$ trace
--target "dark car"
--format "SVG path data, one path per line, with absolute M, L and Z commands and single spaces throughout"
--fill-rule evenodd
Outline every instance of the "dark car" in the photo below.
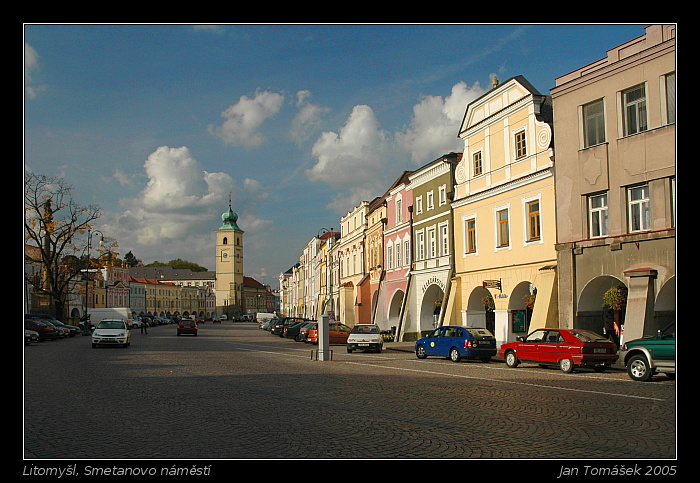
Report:
M 196 320 L 190 319 L 183 319 L 178 323 L 177 330 L 177 335 L 179 336 L 183 334 L 189 334 L 197 336 L 198 330 L 198 324 Z
M 488 363 L 497 352 L 495 338 L 488 329 L 482 328 L 455 326 L 443 326 L 435 329 L 415 343 L 415 353 L 418 358 L 423 359 L 429 356 L 437 356 L 448 357 L 454 362 L 459 362 L 462 358 L 473 359 L 478 359 Z
M 48 320 L 48 322 L 52 323 L 55 327 L 61 328 L 68 331 L 68 336 L 73 337 L 81 332 L 81 330 L 79 327 L 65 324 L 55 319 Z
M 38 333 L 39 337 L 39 341 L 52 340 L 56 340 L 58 336 L 57 328 L 55 326 L 44 320 L 38 319 L 25 319 L 25 329 L 32 330 Z
M 25 329 L 25 345 L 29 345 L 34 342 L 38 342 L 39 340 L 39 335 L 36 331 Z
M 47 314 L 25 314 L 25 319 L 44 320 L 49 322 L 56 327 L 66 329 L 69 336 L 73 337 L 81 332 L 81 328 L 76 326 L 64 324 L 64 323 L 56 319 L 52 316 Z
M 613 365 L 618 358 L 617 348 L 614 342 L 592 331 L 575 329 L 551 329 L 545 328 L 536 330 L 524 338 L 520 338 L 515 342 L 503 344 L 499 349 L 499 353 L 505 360 L 508 367 L 517 367 L 520 362 L 535 362 L 545 366 L 550 365 L 557 365 L 563 372 L 568 373 L 572 372 L 576 366 L 590 367 L 602 373 L 607 367 Z
M 295 338 L 295 341 L 307 343 L 308 341 L 308 335 L 310 331 L 317 328 L 317 322 L 310 322 L 300 328 L 299 332 Z
M 283 329 L 283 337 L 292 339 L 297 340 L 297 336 L 299 335 L 301 328 L 313 322 L 306 320 L 298 321 L 288 325 Z
M 675 343 L 675 322 L 657 332 L 655 336 L 632 340 L 624 343 L 620 351 L 620 355 L 630 378 L 636 381 L 646 382 L 650 380 L 652 376 L 659 372 L 666 374 L 670 378 L 675 378 L 675 362 L 676 358 Z
M 285 317 L 277 319 L 274 323 L 270 324 L 270 332 L 275 335 L 282 337 L 284 337 L 284 329 L 289 326 L 297 322 L 305 322 L 307 319 L 292 317 Z

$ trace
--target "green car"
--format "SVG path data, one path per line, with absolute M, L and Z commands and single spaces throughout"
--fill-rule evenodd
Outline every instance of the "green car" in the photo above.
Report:
M 650 380 L 653 375 L 660 372 L 671 378 L 675 378 L 675 361 L 676 357 L 675 344 L 675 321 L 665 328 L 658 331 L 657 335 L 629 341 L 623 344 L 620 353 L 623 362 L 631 379 L 644 382 Z

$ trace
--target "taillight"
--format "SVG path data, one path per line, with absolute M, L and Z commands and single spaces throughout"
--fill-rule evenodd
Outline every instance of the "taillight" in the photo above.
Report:
M 464 348 L 467 349 L 473 348 L 472 347 L 472 341 L 470 340 L 465 340 L 464 344 Z

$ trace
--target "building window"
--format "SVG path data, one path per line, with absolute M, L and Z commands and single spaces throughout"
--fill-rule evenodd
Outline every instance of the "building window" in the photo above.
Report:
M 476 253 L 476 221 L 473 217 L 469 219 L 465 220 L 465 247 L 466 253 Z
M 410 243 L 407 239 L 407 241 L 404 241 L 404 266 L 409 266 L 410 264 Z
M 434 207 L 434 197 L 432 189 L 431 191 L 426 194 L 426 210 L 432 210 Z
M 443 185 L 439 187 L 439 205 L 441 206 L 447 204 L 446 187 L 447 186 Z
M 418 196 L 415 201 L 416 207 L 416 213 L 419 214 L 423 212 L 423 200 L 422 196 Z
M 665 86 L 666 104 L 666 108 L 667 124 L 675 123 L 676 98 L 675 81 L 675 72 L 665 75 Z
M 400 224 L 402 221 L 402 199 L 400 198 L 396 200 L 396 224 Z
M 645 231 L 650 229 L 650 217 L 649 194 L 648 184 L 628 188 L 629 229 L 631 232 Z
M 440 232 L 440 241 L 442 253 L 440 254 L 443 256 L 449 255 L 449 241 L 448 228 L 448 224 L 444 224 L 439 226 Z
M 417 260 L 424 260 L 425 256 L 424 232 L 422 231 L 421 231 L 417 233 L 418 251 L 417 256 Z
M 474 153 L 472 157 L 473 167 L 473 176 L 478 176 L 482 174 L 483 172 L 483 168 L 482 153 L 483 152 L 479 151 L 475 153 Z
M 499 247 L 505 247 L 509 246 L 509 224 L 508 209 L 497 211 L 497 234 L 498 238 L 497 242 Z
M 396 242 L 395 247 L 395 252 L 396 260 L 395 267 L 398 268 L 401 266 L 401 244 Z
M 515 133 L 515 144 L 516 160 L 526 156 L 527 153 L 526 148 L 526 134 L 524 129 L 520 131 Z
M 528 228 L 528 241 L 532 241 L 539 240 L 541 235 L 540 230 L 540 204 L 539 200 L 527 202 Z
M 592 238 L 608 236 L 608 200 L 607 193 L 592 195 L 588 197 L 589 223 L 589 236 Z
M 390 245 L 388 245 L 387 248 L 387 269 L 389 269 L 389 270 L 393 268 L 392 264 L 393 262 L 393 258 L 392 253 L 393 247 Z
M 623 114 L 623 127 L 625 136 L 635 134 L 647 130 L 647 120 L 646 105 L 645 86 L 642 84 L 622 92 Z
M 604 108 L 604 104 L 602 99 L 583 106 L 584 141 L 584 147 L 588 147 L 603 143 L 605 142 L 605 129 Z
M 434 227 L 427 230 L 428 234 L 428 258 L 434 258 L 437 256 L 436 249 L 437 249 L 436 242 L 436 232 Z

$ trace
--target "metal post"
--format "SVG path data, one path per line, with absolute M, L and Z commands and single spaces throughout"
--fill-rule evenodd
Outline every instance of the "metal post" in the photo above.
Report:
M 329 316 L 326 314 L 322 314 L 318 321 L 318 359 L 322 361 L 330 360 L 331 355 L 329 349 Z

